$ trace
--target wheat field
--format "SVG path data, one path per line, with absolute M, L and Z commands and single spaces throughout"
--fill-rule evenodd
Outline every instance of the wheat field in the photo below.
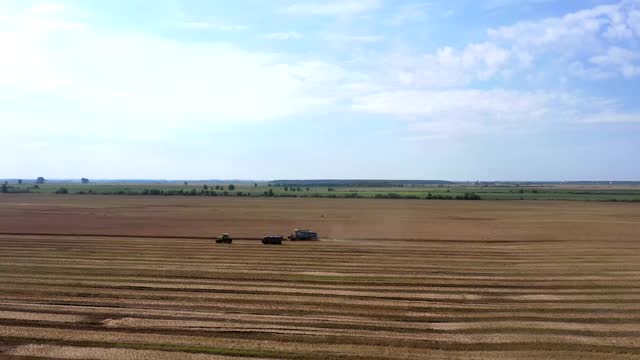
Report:
M 513 202 L 456 203 L 379 200 L 304 200 L 226 199 L 150 200 L 112 197 L 74 198 L 19 196 L 2 198 L 0 215 L 0 359 L 241 359 L 640 359 L 640 206 L 632 204 Z M 322 242 L 287 242 L 280 246 L 265 246 L 254 240 L 235 240 L 232 245 L 216 244 L 202 234 L 233 230 L 249 238 L 298 222 L 321 230 Z M 94 220 L 73 224 L 92 212 Z M 209 214 L 216 221 L 204 223 Z

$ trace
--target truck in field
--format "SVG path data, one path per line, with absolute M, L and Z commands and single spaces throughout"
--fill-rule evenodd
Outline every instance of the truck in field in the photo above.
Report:
M 263 244 L 274 245 L 280 245 L 284 239 L 284 237 L 283 236 L 275 235 L 271 235 L 263 238 L 262 241 Z
M 288 236 L 288 240 L 293 241 L 311 241 L 318 240 L 318 234 L 315 232 L 309 230 L 303 229 L 294 229 L 294 230 L 292 234 Z

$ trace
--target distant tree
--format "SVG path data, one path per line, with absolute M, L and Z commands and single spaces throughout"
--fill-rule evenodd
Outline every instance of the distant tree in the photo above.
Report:
M 289 189 L 286 185 L 284 188 L 284 191 L 289 191 Z
M 85 178 L 82 178 L 81 181 L 83 184 L 87 184 L 89 183 L 89 179 Z
M 57 189 L 55 193 L 58 194 L 68 194 L 68 189 L 65 188 L 65 187 L 61 187 Z
M 32 187 L 35 189 L 40 189 L 39 184 L 38 186 L 37 184 Z
M 188 186 L 188 182 L 186 181 L 184 181 L 184 185 L 187 186 Z
M 19 179 L 18 182 L 19 185 L 22 185 L 23 182 L 22 179 Z
M 208 190 L 208 185 L 204 184 L 203 187 L 204 190 Z
M 258 186 L 258 184 L 256 183 L 254 183 L 254 188 L 257 188 Z
M 306 191 L 310 191 L 310 188 L 308 187 L 307 186 Z
M 45 182 L 45 178 L 41 177 L 38 177 L 36 180 L 36 184 L 44 184 Z
M 480 200 L 481 198 L 478 194 L 472 193 L 465 193 L 463 197 L 464 200 Z
M 228 187 L 228 190 L 232 191 L 235 190 L 235 186 L 232 184 L 231 183 Z
M 8 193 L 8 185 L 4 183 L 3 183 L 0 188 L 0 193 Z
M 273 196 L 274 194 L 274 193 L 272 189 L 269 189 L 268 192 L 268 196 Z

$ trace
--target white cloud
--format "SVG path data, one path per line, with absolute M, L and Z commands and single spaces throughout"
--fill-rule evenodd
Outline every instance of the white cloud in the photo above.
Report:
M 500 128 L 507 125 L 522 126 L 528 122 L 537 121 L 543 118 L 549 110 L 549 105 L 552 101 L 552 97 L 541 93 L 522 93 L 504 90 L 491 90 L 487 91 L 462 89 L 458 90 L 427 91 L 413 90 L 384 92 L 358 97 L 354 102 L 354 109 L 371 113 L 391 115 L 410 121 L 414 129 L 424 131 L 437 131 L 446 135 L 450 135 L 456 132 L 466 133 L 471 130 L 490 129 Z
M 461 48 L 441 47 L 434 52 L 422 55 L 412 54 L 396 54 L 387 60 L 395 81 L 405 86 L 436 88 L 441 87 L 455 87 L 495 79 L 511 79 L 514 75 L 523 74 L 530 78 L 537 73 L 546 73 L 548 77 L 564 77 L 568 75 L 594 80 L 609 79 L 618 76 L 629 78 L 640 76 L 640 70 L 640 0 L 624 0 L 617 4 L 601 6 L 568 14 L 564 16 L 524 22 L 488 30 L 486 41 L 469 44 Z
M 0 29 L 0 48 L 4 49 L 0 61 L 0 98 L 13 98 L 12 106 L 26 105 L 17 110 L 5 107 L 0 110 L 0 118 L 14 120 L 1 122 L 0 131 L 4 135 L 17 132 L 24 134 L 34 130 L 40 133 L 75 132 L 117 137 L 122 129 L 142 133 L 155 130 L 168 136 L 175 129 L 247 121 L 265 121 L 330 107 L 340 100 L 334 90 L 337 83 L 348 82 L 350 74 L 335 65 L 309 59 L 293 61 L 281 55 L 243 50 L 233 45 L 221 43 L 176 41 L 147 33 L 123 32 L 94 28 L 89 31 L 71 31 L 41 27 L 39 22 L 22 21 Z M 56 15 L 42 20 L 57 21 Z
M 301 2 L 291 4 L 283 9 L 283 12 L 293 15 L 306 15 L 329 16 L 333 16 L 346 17 L 355 15 L 378 8 L 381 4 L 380 0 L 334 0 L 330 1 Z
M 42 3 L 23 9 L 17 10 L 13 8 L 6 7 L 0 8 L 0 30 L 25 24 L 28 24 L 32 30 L 40 32 L 65 30 L 69 31 L 86 29 L 87 26 L 83 22 L 70 20 L 66 14 L 67 10 L 62 4 L 52 3 Z
M 264 34 L 262 37 L 266 39 L 273 40 L 295 40 L 302 39 L 303 37 L 302 33 L 296 32 L 274 32 L 276 33 L 272 33 Z
M 640 75 L 640 66 L 635 64 L 640 58 L 640 53 L 631 51 L 630 50 L 614 46 L 608 49 L 606 53 L 601 55 L 595 56 L 590 59 L 591 63 L 604 67 L 608 67 L 609 66 L 614 67 L 624 76 L 629 78 Z
M 215 22 L 197 21 L 186 21 L 179 23 L 179 26 L 186 28 L 197 30 L 210 30 L 226 32 L 234 32 L 246 30 L 248 26 L 242 25 L 234 25 Z
M 630 11 L 628 15 L 628 19 L 627 22 L 629 26 L 633 31 L 636 37 L 640 37 L 640 9 L 635 9 L 631 11 Z
M 385 91 L 356 97 L 353 104 L 353 110 L 392 116 L 406 121 L 416 137 L 453 137 L 484 133 L 493 133 L 506 134 L 519 131 L 528 132 L 547 127 L 554 127 L 561 124 L 572 123 L 615 121 L 632 121 L 638 117 L 617 111 L 618 104 L 605 99 L 593 98 L 562 92 L 527 92 L 498 89 L 490 90 L 457 89 L 453 90 L 413 90 Z M 599 116 L 592 114 L 605 114 Z
M 553 0 L 485 0 L 481 3 L 483 3 L 483 7 L 487 10 L 496 10 L 502 8 L 516 6 L 520 7 L 524 5 L 536 5 L 550 2 Z
M 543 49 L 575 42 L 562 40 L 578 30 L 551 30 L 539 40 L 527 35 L 533 25 L 508 27 L 491 32 L 488 40 L 458 48 L 444 47 L 423 56 L 394 56 L 386 62 L 376 62 L 361 73 L 310 57 L 293 59 L 280 54 L 244 50 L 232 44 L 174 40 L 149 33 L 124 32 L 89 27 L 67 16 L 65 9 L 45 8 L 35 11 L 29 10 L 11 17 L 13 21 L 0 24 L 0 96 L 16 108 L 0 107 L 0 118 L 12 120 L 0 123 L 0 135 L 40 133 L 56 136 L 72 132 L 112 138 L 161 139 L 182 128 L 212 127 L 237 122 L 267 121 L 327 109 L 346 110 L 404 119 L 417 137 L 523 130 L 565 122 L 634 122 L 637 117 L 604 100 L 560 92 L 463 89 L 470 84 L 508 75 L 513 68 L 534 67 Z M 571 74 L 594 78 L 618 76 L 637 76 L 637 52 L 628 47 L 611 45 L 606 47 L 596 46 L 588 58 L 572 59 L 567 68 Z M 372 42 L 381 40 L 378 36 L 333 34 L 329 38 L 338 41 Z M 303 35 L 294 32 L 264 34 L 265 38 L 277 40 L 295 39 Z M 580 28 L 601 27 L 593 36 L 603 45 L 605 27 L 587 20 Z M 212 23 L 191 23 L 194 28 L 213 29 Z M 57 26 L 61 23 L 83 26 Z M 597 10 L 597 14 L 610 12 Z
M 43 2 L 45 3 L 41 3 L 33 5 L 30 10 L 31 13 L 48 13 L 46 14 L 54 13 L 58 13 L 63 10 L 64 10 L 64 5 L 57 3 Z
M 325 33 L 324 36 L 325 40 L 329 41 L 338 42 L 352 42 L 369 43 L 373 43 L 381 41 L 384 39 L 382 36 L 370 35 L 357 35 L 334 33 Z
M 616 77 L 616 73 L 610 70 L 605 70 L 599 67 L 587 66 L 581 61 L 576 61 L 569 65 L 568 74 L 580 78 L 590 80 L 606 80 L 611 79 Z
M 6 12 L 0 24 L 0 48 L 2 52 L 0 59 L 0 85 L 15 86 L 34 91 L 44 91 L 65 85 L 69 81 L 58 70 L 49 68 L 45 53 L 50 52 L 48 43 L 51 38 L 56 37 L 63 39 L 68 36 L 76 36 L 86 29 L 86 24 L 68 19 L 61 13 L 64 7 L 54 4 L 42 4 L 13 13 Z
M 613 123 L 636 122 L 640 122 L 640 113 L 631 113 L 609 112 L 605 111 L 605 112 L 598 113 L 593 115 L 587 116 L 583 119 L 584 122 L 589 123 Z
M 488 30 L 489 41 L 509 47 L 513 52 L 525 52 L 540 60 L 552 57 L 554 61 L 564 62 L 565 66 L 575 67 L 575 63 L 580 63 L 583 58 L 597 59 L 589 64 L 597 66 L 592 69 L 586 68 L 586 64 L 582 65 L 587 73 L 604 73 L 607 69 L 597 67 L 605 65 L 612 65 L 598 60 L 625 52 L 627 60 L 640 54 L 640 49 L 635 45 L 640 37 L 640 32 L 636 31 L 640 17 L 640 0 L 624 0 L 616 4 L 600 6 L 568 14 L 561 17 L 549 18 L 537 21 L 527 21 L 508 26 Z M 628 63 L 624 65 L 617 64 L 624 68 L 620 73 L 627 77 L 634 76 L 636 72 L 634 66 Z M 618 53 L 612 55 L 611 49 Z
M 434 54 L 429 54 L 422 57 L 410 56 L 394 56 L 388 60 L 391 70 L 397 81 L 406 86 L 421 87 L 455 87 L 467 84 L 473 81 L 490 79 L 503 70 L 512 55 L 506 50 L 491 43 L 469 44 L 461 50 L 457 50 L 450 47 L 439 48 Z
M 388 24 L 395 26 L 400 26 L 412 22 L 426 19 L 426 10 L 430 7 L 430 3 L 408 3 L 400 6 L 396 12 L 389 17 Z
M 565 15 L 561 17 L 549 18 L 537 21 L 526 21 L 517 23 L 513 25 L 496 28 L 487 30 L 489 37 L 495 41 L 505 41 L 523 47 L 539 48 L 545 46 L 556 47 L 569 46 L 572 48 L 590 46 L 584 43 L 584 40 L 594 40 L 601 32 L 607 28 L 614 13 L 621 11 L 620 6 L 616 5 L 608 5 Z

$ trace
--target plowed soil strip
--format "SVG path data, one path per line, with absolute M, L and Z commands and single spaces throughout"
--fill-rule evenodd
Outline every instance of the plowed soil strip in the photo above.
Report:
M 42 345 L 21 345 L 9 349 L 6 354 L 16 356 L 45 356 L 49 358 L 66 359 L 84 359 L 107 360 L 136 359 L 177 360 L 237 360 L 237 356 L 226 356 L 163 351 L 109 348 L 66 346 Z M 259 360 L 264 360 L 267 358 L 262 358 L 252 357 L 252 359 Z

